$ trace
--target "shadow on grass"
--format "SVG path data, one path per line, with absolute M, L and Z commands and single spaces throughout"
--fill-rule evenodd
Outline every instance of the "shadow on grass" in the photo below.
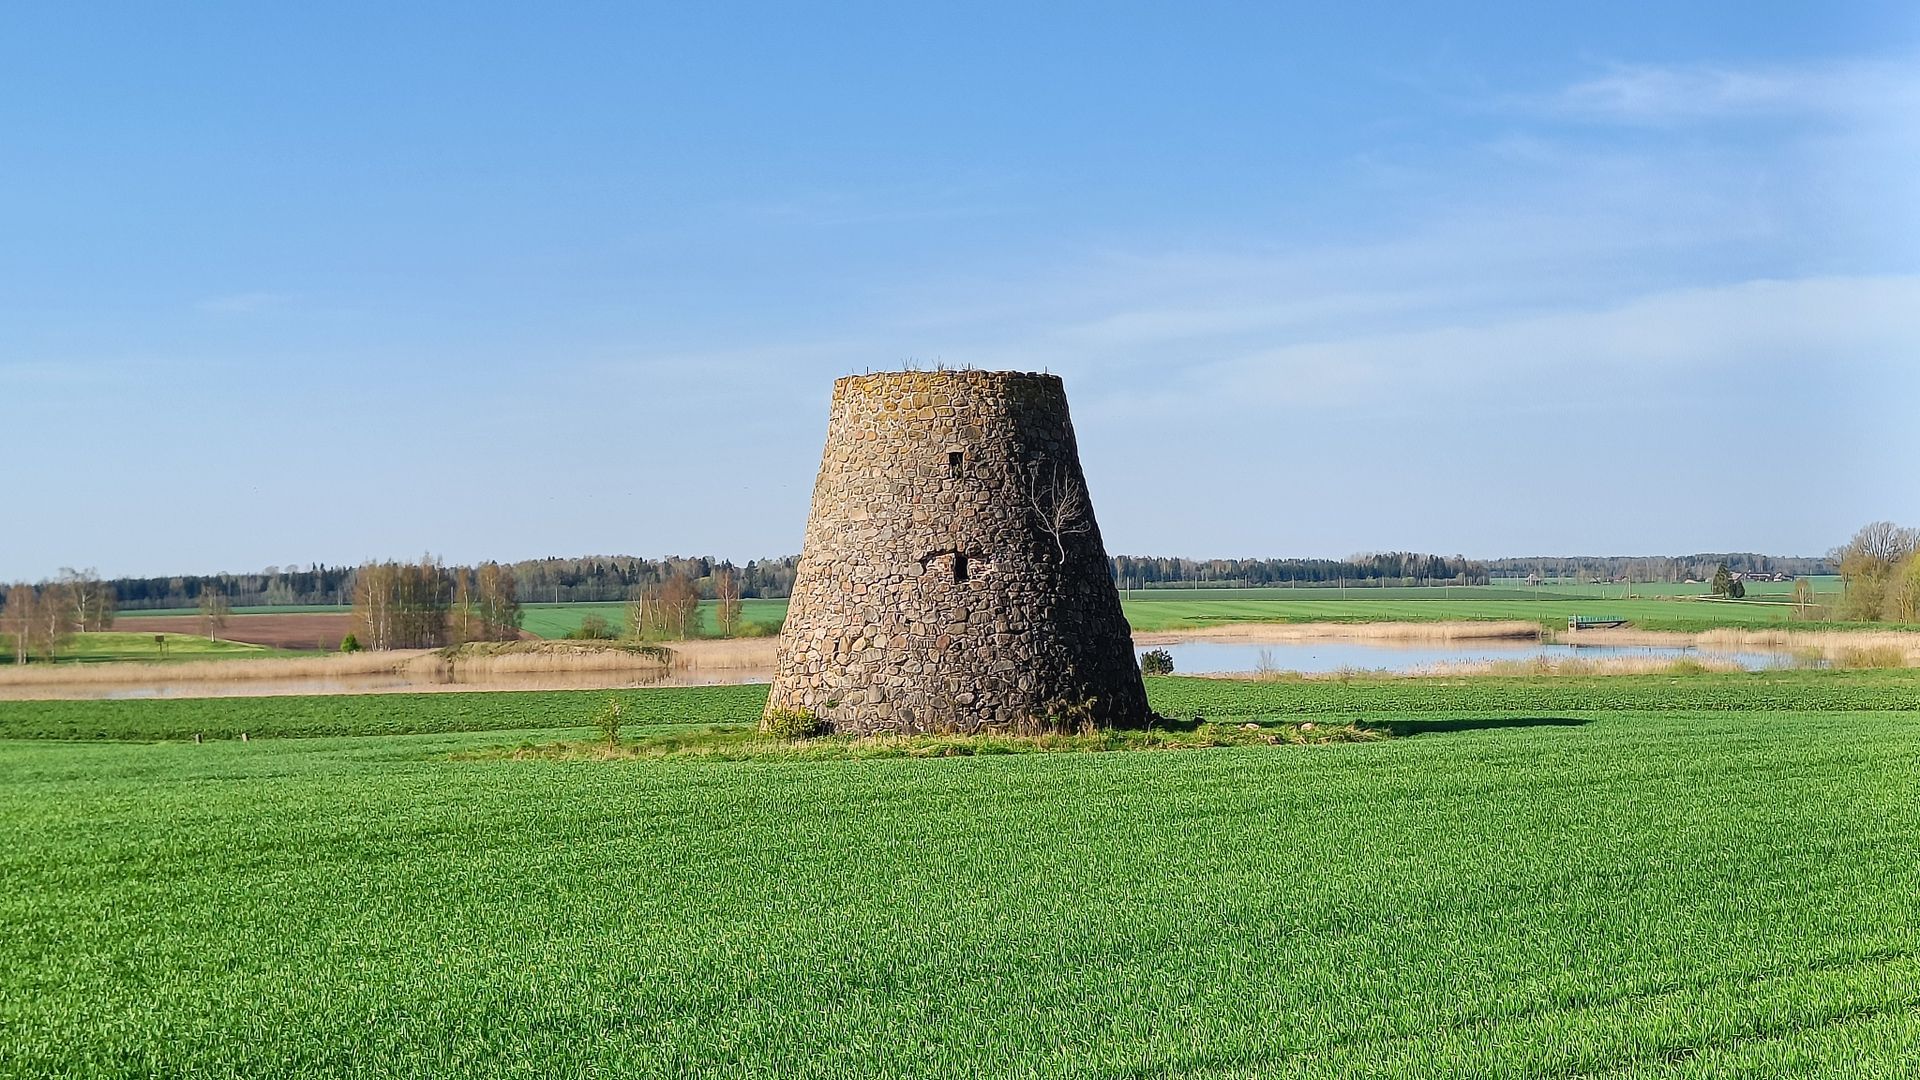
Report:
M 1456 732 L 1535 727 L 1578 727 L 1589 723 L 1589 719 L 1566 717 L 1494 717 L 1486 718 L 1371 720 L 1366 722 L 1367 727 L 1384 731 L 1397 738 Z

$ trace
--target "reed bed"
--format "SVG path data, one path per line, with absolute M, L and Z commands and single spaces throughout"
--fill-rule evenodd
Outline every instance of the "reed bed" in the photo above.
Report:
M 644 672 L 664 675 L 676 659 L 672 651 L 662 646 L 595 642 L 551 641 L 523 641 L 502 643 L 476 643 L 445 650 L 433 657 L 442 661 L 445 676 L 452 681 L 484 680 L 492 677 L 537 674 L 568 674 Z M 432 675 L 416 661 L 409 674 Z
M 346 676 L 401 674 L 423 659 L 433 659 L 433 650 L 395 650 L 305 657 L 229 659 L 179 662 L 162 665 L 144 661 L 76 664 L 30 664 L 0 668 L 0 687 L 152 684 L 156 682 L 214 682 L 289 679 L 325 679 Z
M 764 671 L 770 674 L 774 667 L 779 637 L 721 639 L 696 639 L 675 642 L 666 648 L 672 655 L 673 670 L 733 671 Z
M 1598 658 L 1540 656 L 1524 660 L 1498 660 L 1443 662 L 1419 667 L 1404 674 L 1409 677 L 1492 676 L 1517 677 L 1543 676 L 1552 677 L 1614 675 L 1689 675 L 1711 673 L 1737 673 L 1747 669 L 1730 658 L 1702 655 L 1689 657 L 1625 656 Z
M 1840 667 L 1920 667 L 1920 633 L 1908 631 L 1765 631 L 1721 629 L 1694 635 L 1698 647 L 1713 649 L 1755 647 L 1818 655 Z
M 604 675 L 608 684 L 668 680 L 675 654 L 662 646 L 618 643 L 521 641 L 499 643 L 474 643 L 441 650 L 393 650 L 301 657 L 189 661 L 162 665 L 149 662 L 27 665 L 0 669 L 0 700 L 134 695 L 175 696 L 195 698 L 313 693 L 377 693 L 412 690 L 578 688 L 581 680 Z
M 1763 650 L 1790 653 L 1803 658 L 1827 661 L 1837 666 L 1864 667 L 1920 667 L 1920 632 L 1888 630 L 1771 630 L 1720 628 L 1695 633 L 1639 630 L 1631 628 L 1604 628 L 1557 634 L 1557 641 L 1607 645 L 1687 647 L 1713 651 Z

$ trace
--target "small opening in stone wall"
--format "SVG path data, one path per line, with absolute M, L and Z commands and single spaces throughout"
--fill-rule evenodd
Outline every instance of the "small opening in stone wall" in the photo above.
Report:
M 956 450 L 947 452 L 947 461 L 950 474 L 955 477 L 960 476 L 964 465 L 965 455 L 963 451 Z
M 953 571 L 955 583 L 968 581 L 969 573 L 968 559 L 965 553 L 955 553 L 953 560 Z

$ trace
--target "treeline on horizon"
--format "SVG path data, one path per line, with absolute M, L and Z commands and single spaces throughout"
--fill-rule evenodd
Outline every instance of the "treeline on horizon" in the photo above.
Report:
M 709 557 L 672 557 L 650 559 L 628 556 L 591 556 L 576 558 L 550 557 L 501 565 L 513 576 L 516 594 L 522 603 L 624 603 L 648 586 L 679 579 L 692 580 L 702 599 L 715 599 L 717 572 L 730 570 L 743 598 L 773 598 L 789 596 L 798 556 L 749 561 L 743 566 Z M 311 606 L 347 606 L 353 604 L 355 579 L 362 567 L 314 564 L 304 569 L 269 567 L 259 572 L 114 579 L 109 582 L 121 611 L 132 611 L 198 607 L 203 593 L 220 593 L 234 607 Z
M 1837 573 L 1833 557 L 1774 556 L 1756 553 L 1730 552 L 1726 553 L 1702 553 L 1680 556 L 1538 556 L 1487 560 L 1485 566 L 1495 578 L 1525 578 L 1531 576 L 1548 579 L 1657 581 L 1661 582 L 1710 581 L 1720 566 L 1737 575 L 1784 575 L 1797 578 Z
M 1122 588 L 1185 587 L 1252 587 L 1298 585 L 1380 584 L 1415 585 L 1426 583 L 1485 584 L 1488 580 L 1487 563 L 1462 557 L 1409 552 L 1384 552 L 1351 555 L 1345 560 L 1288 558 L 1195 560 L 1184 558 L 1121 555 L 1110 558 L 1115 579 Z
M 1817 575 L 1835 573 L 1830 559 L 1743 553 L 1709 553 L 1669 557 L 1607 556 L 1549 556 L 1484 560 L 1410 552 L 1359 553 L 1344 559 L 1269 558 L 1213 559 L 1120 555 L 1110 559 L 1115 580 L 1124 588 L 1485 584 L 1495 579 L 1683 581 L 1709 581 L 1720 564 L 1737 574 Z M 547 557 L 506 564 L 521 603 L 624 603 L 645 588 L 675 579 L 690 579 L 702 600 L 716 599 L 716 573 L 730 571 L 742 598 L 783 598 L 790 595 L 798 556 L 751 560 L 743 565 L 710 557 L 589 556 L 574 558 Z M 195 608 L 209 591 L 236 607 L 351 606 L 358 566 L 313 564 L 305 569 L 270 567 L 258 572 L 115 579 L 105 582 L 119 611 Z

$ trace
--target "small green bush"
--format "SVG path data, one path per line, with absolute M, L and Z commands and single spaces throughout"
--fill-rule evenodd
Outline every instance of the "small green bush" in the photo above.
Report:
M 1140 664 L 1143 675 L 1171 675 L 1174 671 L 1174 659 L 1167 649 L 1155 649 L 1142 654 L 1140 658 Z
M 599 730 L 608 747 L 613 747 L 618 744 L 621 725 L 623 717 L 623 707 L 619 699 L 610 697 L 605 705 L 594 715 L 594 724 Z
M 784 739 L 801 739 L 817 737 L 827 733 L 828 726 L 825 720 L 806 709 L 776 709 L 767 713 L 762 722 L 761 729 L 765 734 Z
M 744 621 L 737 627 L 733 636 L 740 638 L 757 638 L 778 636 L 782 628 L 781 624 L 758 621 Z
M 564 635 L 566 640 L 614 640 L 617 636 L 607 619 L 597 614 L 587 614 L 582 619 L 580 625 Z
M 350 632 L 342 638 L 339 648 L 340 653 L 355 653 L 362 650 L 355 633 Z

